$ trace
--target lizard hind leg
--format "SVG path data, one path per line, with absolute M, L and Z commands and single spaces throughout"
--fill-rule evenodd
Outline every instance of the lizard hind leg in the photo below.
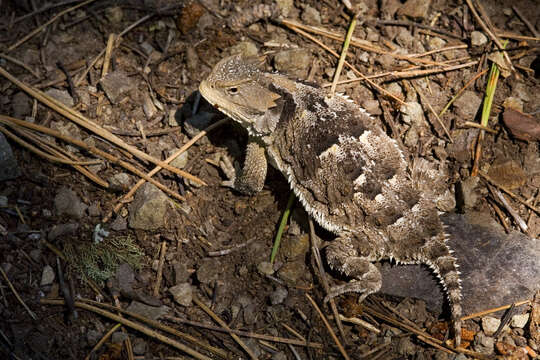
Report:
M 330 289 L 324 301 L 326 302 L 332 298 L 348 292 L 355 292 L 360 294 L 358 302 L 362 302 L 368 295 L 376 292 L 381 288 L 382 282 L 381 274 L 376 266 L 366 257 L 359 255 L 353 244 L 353 240 L 349 237 L 339 237 L 330 243 L 326 250 L 327 260 L 331 268 L 340 271 L 345 275 L 352 278 L 349 282 L 343 285 L 335 286 Z

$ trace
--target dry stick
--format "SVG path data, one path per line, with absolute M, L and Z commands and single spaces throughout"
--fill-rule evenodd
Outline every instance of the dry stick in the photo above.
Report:
M 160 189 L 178 200 L 185 200 L 185 198 L 171 190 L 157 181 L 148 176 L 129 163 L 94 147 L 88 145 L 82 141 L 68 137 L 59 132 L 52 129 L 31 123 L 3 115 L 0 115 L 0 123 L 6 124 L 11 126 L 13 124 L 39 131 L 46 134 L 56 137 L 67 142 L 69 142 L 83 148 L 88 151 L 96 155 L 104 158 L 112 163 L 120 166 L 142 178 L 150 182 Z
M 517 8 L 514 4 L 512 7 L 512 8 L 516 14 L 520 19 L 527 27 L 535 37 L 540 37 L 540 34 L 535 28 L 528 20 Z
M 451 143 L 453 143 L 452 137 L 447 128 L 433 108 L 428 100 L 421 90 L 416 85 L 412 80 L 411 84 L 422 100 L 426 104 L 428 108 L 432 113 L 435 117 L 440 126 L 442 127 L 450 142 Z
M 499 133 L 497 131 L 491 128 L 484 126 L 480 124 L 468 121 L 465 121 L 463 124 L 464 127 L 477 128 L 491 133 L 495 134 Z
M 94 165 L 103 162 L 99 160 L 85 161 L 78 161 L 68 160 L 54 156 L 50 155 L 30 144 L 16 135 L 11 132 L 3 127 L 0 126 L 0 132 L 4 133 L 7 137 L 11 139 L 28 150 L 50 161 L 70 165 Z
M 540 209 L 536 208 L 534 205 L 530 204 L 519 196 L 514 194 L 514 193 L 504 186 L 498 184 L 486 174 L 479 171 L 479 175 L 496 187 L 502 190 L 510 196 L 538 214 L 540 214 Z
M 35 134 L 25 129 L 17 127 L 12 128 L 18 132 L 22 134 L 26 137 L 32 139 L 35 143 L 39 143 L 42 147 L 57 157 L 62 158 L 68 160 L 74 160 L 79 161 L 77 157 L 64 150 L 55 144 L 50 143 L 41 138 Z M 72 165 L 74 169 L 75 169 L 88 178 L 93 181 L 97 184 L 106 188 L 110 185 L 107 182 L 88 170 L 84 167 L 79 165 Z
M 227 330 L 231 331 L 230 327 L 220 318 L 208 307 L 200 300 L 195 296 L 193 296 L 193 301 L 204 311 L 215 321 L 221 326 Z M 251 359 L 257 359 L 257 357 L 251 350 L 235 333 L 229 332 L 229 334 L 242 348 L 249 355 Z
M 354 317 L 346 317 L 340 314 L 339 315 L 340 319 L 344 322 L 348 322 L 362 327 L 379 335 L 380 331 L 377 327 L 376 327 L 370 323 L 364 320 Z
M 116 47 L 121 41 L 121 37 L 135 27 L 149 19 L 156 14 L 148 14 L 143 17 L 127 27 L 121 32 L 120 32 L 116 38 Z M 94 65 L 105 53 L 107 49 L 103 49 L 88 65 L 86 69 L 79 77 L 75 82 L 75 86 L 78 86 L 83 80 Z
M 428 51 L 421 53 L 408 55 L 409 58 L 413 58 L 422 57 L 434 54 L 436 53 L 448 51 L 460 49 L 464 49 L 468 48 L 468 44 L 457 44 L 459 45 L 454 45 L 438 49 L 433 49 L 435 50 Z
M 75 10 L 90 3 L 96 0 L 87 0 L 87 1 L 62 11 L 53 17 L 48 21 L 32 31 L 14 44 L 8 47 L 7 51 L 10 52 L 40 32 L 46 27 L 54 22 L 65 14 Z
M 4 59 L 13 63 L 23 68 L 29 72 L 35 77 L 39 79 L 40 78 L 40 74 L 38 73 L 29 66 L 24 63 L 21 61 L 10 56 L 6 54 L 0 53 L 0 58 L 4 58 Z
M 219 126 L 223 124 L 229 120 L 229 118 L 225 118 L 220 120 L 215 123 L 210 125 L 205 129 L 200 132 L 164 161 L 165 163 L 169 163 L 177 157 L 184 152 L 202 137 L 206 135 L 210 131 Z M 104 223 L 108 221 L 112 215 L 113 212 L 117 213 L 124 204 L 125 200 L 126 200 L 133 196 L 136 190 L 145 183 L 146 179 L 141 179 L 131 188 L 129 192 L 124 195 L 118 202 L 117 204 L 111 212 L 107 214 L 103 220 Z M 157 166 L 146 175 L 150 178 L 151 177 L 162 169 L 160 166 Z
M 113 313 L 88 304 L 80 301 L 76 301 L 75 306 L 98 314 L 123 325 L 136 330 L 146 335 L 171 346 L 188 354 L 197 359 L 204 360 L 210 360 L 212 359 L 183 344 L 175 340 L 161 334 L 136 322 L 123 318 Z M 40 299 L 40 304 L 55 305 L 64 305 L 64 300 Z M 113 307 L 114 310 L 120 310 L 118 309 Z
M 109 34 L 109 35 L 105 51 L 105 55 L 102 69 L 101 78 L 104 78 L 108 73 L 111 58 L 113 49 L 116 41 L 116 35 L 113 33 Z
M 348 61 L 343 62 L 352 70 L 364 80 L 381 92 L 397 101 L 402 104 L 405 104 L 404 101 L 387 91 L 375 83 L 370 80 L 352 65 Z M 339 58 L 339 54 L 338 54 L 333 50 L 328 47 L 317 39 L 312 36 L 304 31 L 291 25 L 287 25 L 290 29 L 298 33 L 311 40 L 333 55 L 337 58 Z
M 123 149 L 131 153 L 140 159 L 146 160 L 162 167 L 178 175 L 202 185 L 207 185 L 197 177 L 190 174 L 177 168 L 167 164 L 147 154 L 133 146 L 126 143 L 120 138 L 107 131 L 75 110 L 66 106 L 57 100 L 34 88 L 25 84 L 13 76 L 0 66 L 0 74 L 5 77 L 27 93 L 67 118 L 88 130 L 100 136 Z
M 525 36 L 504 31 L 497 30 L 496 33 L 498 37 L 504 38 L 511 39 L 529 41 L 540 41 L 540 37 L 535 37 Z
M 8 277 L 3 268 L 0 265 L 0 272 L 4 278 L 8 285 L 11 290 L 19 302 L 25 309 L 33 320 L 37 320 L 37 316 L 36 315 L 26 304 L 20 296 L 11 282 Z
M 326 295 L 330 292 L 330 288 L 322 263 L 322 261 L 319 249 L 320 240 L 315 233 L 314 224 L 313 226 L 313 221 L 310 217 L 308 221 L 309 222 L 311 245 L 311 251 L 314 257 L 320 277 Z M 343 325 L 341 321 L 341 318 L 334 299 L 332 297 L 329 301 L 331 309 L 333 314 L 341 336 L 344 342 L 346 342 L 347 337 L 346 337 Z
M 273 336 L 238 330 L 231 329 L 229 330 L 224 328 L 206 324 L 199 322 L 194 321 L 166 315 L 162 318 L 169 321 L 182 324 L 186 324 L 215 331 L 226 333 L 233 333 L 245 337 L 249 337 L 269 341 L 284 343 L 288 344 L 322 349 L 323 347 L 322 343 L 310 342 L 306 342 L 306 340 L 299 340 L 287 338 Z
M 156 282 L 154 287 L 153 294 L 156 297 L 158 297 L 160 289 L 162 279 L 164 262 L 165 260 L 165 255 L 167 247 L 167 242 L 163 241 L 161 245 L 160 255 L 158 269 L 156 278 Z
M 467 3 L 473 15 L 478 22 L 482 28 L 489 36 L 496 45 L 500 51 L 502 51 L 504 57 L 507 62 L 512 70 L 518 78 L 518 73 L 514 67 L 512 62 L 507 53 L 504 49 L 504 47 L 497 37 L 490 29 L 482 19 L 479 15 L 471 0 L 466 0 Z M 486 16 L 486 21 L 489 21 L 487 17 Z
M 122 326 L 122 324 L 115 324 L 100 340 L 91 350 L 85 358 L 84 360 L 90 360 L 91 356 L 98 351 L 101 347 L 112 335 L 112 334 Z
M 352 20 L 348 30 L 344 41 L 342 50 L 334 76 L 329 96 L 332 97 L 334 96 L 338 81 L 343 68 L 343 65 L 346 58 L 351 38 L 353 33 L 356 26 L 357 20 L 358 15 L 355 15 Z
M 493 209 L 500 220 L 500 222 L 504 228 L 505 232 L 508 234 L 511 230 L 508 224 L 507 225 L 506 217 L 501 210 L 498 205 L 494 200 L 489 201 L 491 200 L 488 199 L 488 205 L 490 205 L 492 209 Z
M 509 309 L 509 308 L 513 306 L 513 305 L 517 307 L 523 305 L 529 304 L 532 302 L 529 300 L 522 300 L 511 304 L 498 307 L 489 309 L 479 312 L 475 313 L 465 316 L 461 317 L 461 321 L 463 321 L 478 317 L 480 317 L 496 312 Z
M 525 234 L 529 235 L 528 227 L 521 217 L 519 215 L 512 207 L 504 196 L 500 191 L 489 184 L 487 184 L 489 189 L 493 195 L 495 197 L 499 200 L 514 219 L 514 220 Z
M 479 61 L 472 61 L 470 62 L 456 65 L 444 68 L 434 69 L 430 69 L 410 71 L 401 71 L 395 72 L 391 75 L 390 80 L 394 80 L 402 78 L 407 78 L 425 76 L 443 72 L 453 71 L 469 67 L 476 65 Z
M 339 350 L 342 355 L 346 360 L 350 360 L 350 358 L 339 340 L 335 334 L 328 321 L 316 303 L 309 295 L 310 294 L 305 293 L 306 298 L 310 301 L 312 305 L 320 317 L 327 329 L 337 346 Z
M 463 86 L 445 106 L 441 111 L 438 116 L 443 116 L 443 115 L 453 103 L 453 102 L 457 100 L 462 93 L 475 81 L 481 76 L 486 73 L 489 69 L 484 69 L 483 71 L 479 72 Z

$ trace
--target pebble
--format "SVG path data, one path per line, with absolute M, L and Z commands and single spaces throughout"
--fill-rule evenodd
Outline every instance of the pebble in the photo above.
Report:
M 188 159 L 189 150 L 186 150 L 178 156 L 172 161 L 171 160 L 170 165 L 176 167 L 180 169 L 182 169 L 186 166 Z M 177 148 L 169 151 L 169 156 L 173 155 L 173 154 L 179 150 L 179 148 Z
M 503 105 L 504 109 L 509 108 L 522 112 L 523 112 L 523 100 L 519 98 L 515 97 L 508 97 L 504 100 Z
M 529 314 L 527 313 L 523 314 L 514 315 L 511 320 L 510 325 L 511 327 L 516 328 L 523 328 L 527 323 L 529 319 Z
M 193 288 L 188 282 L 176 285 L 167 290 L 173 295 L 174 301 L 183 306 L 189 306 L 192 304 L 193 294 Z
M 292 11 L 294 7 L 293 0 L 276 0 L 276 3 L 281 13 L 284 17 L 289 17 L 290 12 Z
M 49 265 L 46 265 L 43 269 L 41 279 L 40 286 L 47 286 L 52 284 L 55 278 L 55 272 L 53 268 Z
M 127 220 L 122 216 L 118 215 L 111 224 L 111 229 L 114 231 L 123 231 L 127 229 Z
M 0 208 L 5 207 L 7 207 L 8 203 L 8 199 L 7 196 L 1 195 L 0 198 Z
M 422 107 L 420 103 L 416 102 L 408 102 L 401 106 L 400 111 L 401 112 L 403 121 L 407 124 L 409 124 L 413 127 L 420 127 L 425 124 L 424 119 L 424 112 Z
M 0 133 L 0 182 L 5 180 L 9 180 L 17 178 L 21 173 L 16 159 L 14 155 L 11 147 L 3 133 Z
M 304 7 L 304 9 L 301 16 L 302 21 L 310 25 L 320 25 L 321 23 L 321 16 L 318 10 L 308 5 Z
M 164 305 L 160 306 L 150 306 L 137 301 L 133 301 L 126 310 L 130 311 L 151 319 L 156 320 L 163 315 L 169 312 L 170 308 Z
M 409 48 L 415 40 L 410 31 L 405 28 L 401 28 L 396 38 L 396 42 L 401 46 L 405 48 Z
M 172 263 L 173 267 L 174 277 L 175 284 L 179 284 L 187 282 L 187 281 L 191 275 L 191 273 L 188 269 L 185 263 L 177 261 Z
M 86 338 L 87 341 L 90 346 L 94 346 L 103 336 L 103 335 L 101 332 L 91 329 L 87 331 Z
M 471 34 L 471 45 L 474 46 L 482 46 L 486 44 L 488 40 L 487 38 L 482 32 L 478 31 L 473 31 Z
M 457 115 L 464 121 L 472 121 L 474 118 L 483 100 L 473 91 L 467 90 L 454 102 L 453 107 L 455 110 Z
M 54 200 L 55 212 L 59 215 L 66 215 L 76 219 L 80 219 L 83 217 L 88 206 L 82 202 L 76 193 L 72 190 L 64 186 L 58 190 Z
M 117 24 L 121 22 L 123 18 L 123 11 L 121 7 L 119 6 L 115 6 L 113 7 L 109 7 L 105 9 L 105 16 L 108 21 L 114 24 Z
M 134 200 L 129 207 L 129 226 L 134 229 L 151 230 L 155 230 L 161 227 L 165 224 L 165 216 L 169 205 L 169 201 L 167 195 L 151 183 L 145 183 L 137 192 Z
M 65 105 L 69 107 L 73 107 L 74 105 L 74 101 L 73 99 L 67 90 L 61 90 L 53 88 L 46 90 L 45 93 L 46 94 L 57 100 Z
M 111 337 L 111 342 L 115 343 L 116 344 L 120 344 L 124 342 L 128 338 L 128 334 L 121 331 L 117 331 L 113 333 Z
M 22 117 L 30 114 L 32 109 L 32 101 L 30 97 L 23 92 L 19 92 L 12 96 L 11 104 L 12 112 L 12 116 L 16 118 L 22 118 Z
M 242 41 L 228 49 L 228 53 L 232 55 L 236 55 L 237 54 L 245 56 L 254 56 L 258 55 L 258 49 L 255 43 L 251 41 Z
M 270 294 L 270 301 L 272 305 L 277 305 L 283 303 L 283 301 L 287 298 L 288 294 L 288 292 L 286 288 L 280 286 Z
M 47 235 L 47 239 L 50 241 L 53 241 L 59 237 L 65 235 L 70 234 L 74 234 L 77 230 L 80 224 L 76 223 L 68 223 L 66 224 L 58 224 L 53 226 Z
M 116 173 L 108 179 L 109 185 L 112 191 L 127 191 L 131 186 L 132 185 L 130 175 L 126 173 Z
M 109 99 L 113 104 L 117 104 L 124 98 L 125 94 L 135 88 L 135 82 L 126 74 L 121 71 L 115 71 L 109 73 L 103 78 L 99 82 L 105 93 Z
M 408 0 L 398 9 L 397 14 L 403 16 L 409 17 L 413 19 L 420 20 L 426 18 L 429 8 L 431 4 L 431 0 Z
M 485 335 L 483 332 L 479 332 L 475 337 L 473 345 L 474 352 L 475 351 L 485 354 L 492 354 L 494 351 L 494 339 Z
M 257 265 L 257 269 L 261 274 L 266 275 L 272 275 L 274 272 L 273 266 L 270 262 L 264 261 Z
M 416 353 L 416 347 L 412 342 L 409 336 L 400 339 L 397 348 L 397 352 L 402 355 L 412 355 Z
M 139 337 L 138 337 L 133 340 L 132 345 L 134 355 L 142 356 L 143 355 L 148 351 L 148 347 L 147 342 L 143 339 Z
M 500 320 L 496 318 L 488 316 L 482 318 L 481 322 L 484 333 L 488 336 L 492 336 L 497 330 L 500 324 Z
M 276 54 L 274 58 L 274 65 L 275 69 L 281 72 L 294 75 L 300 77 L 307 75 L 307 71 L 310 66 L 312 58 L 309 50 L 302 48 L 294 49 L 282 51 Z

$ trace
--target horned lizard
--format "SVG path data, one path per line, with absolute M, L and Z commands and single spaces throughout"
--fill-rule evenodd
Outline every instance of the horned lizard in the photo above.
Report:
M 367 295 L 378 291 L 382 284 L 380 272 L 373 262 L 384 259 L 394 260 L 401 264 L 423 263 L 427 265 L 438 275 L 449 300 L 456 344 L 460 343 L 461 289 L 456 260 L 446 242 L 446 236 L 432 197 L 429 192 L 420 191 L 409 173 L 404 155 L 397 145 L 365 110 L 342 96 L 328 97 L 324 90 L 316 86 L 291 79 L 285 75 L 263 71 L 264 58 L 236 56 L 221 59 L 198 89 L 206 100 L 247 129 L 250 137 L 244 166 L 233 181 L 234 188 L 246 194 L 254 194 L 262 189 L 266 175 L 268 161 L 287 178 L 293 191 L 308 212 L 321 226 L 337 235 L 326 249 L 326 256 L 329 266 L 351 278 L 350 282 L 332 288 L 326 299 L 348 292 L 360 293 L 359 301 L 363 301 Z

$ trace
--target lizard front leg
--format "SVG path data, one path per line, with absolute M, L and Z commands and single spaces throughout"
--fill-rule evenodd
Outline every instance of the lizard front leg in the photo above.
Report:
M 368 295 L 376 292 L 381 288 L 382 282 L 382 277 L 377 267 L 365 256 L 358 254 L 350 236 L 341 236 L 331 242 L 326 251 L 327 259 L 330 267 L 352 278 L 347 284 L 332 287 L 326 297 L 325 302 L 344 293 L 351 292 L 355 292 L 360 294 L 359 302 L 362 302 Z
M 229 180 L 224 182 L 223 185 L 231 187 L 240 192 L 247 195 L 253 195 L 261 191 L 264 185 L 267 172 L 267 161 L 264 148 L 255 141 L 250 141 L 247 146 L 243 169 L 235 169 L 228 160 L 222 161 L 221 166 Z

